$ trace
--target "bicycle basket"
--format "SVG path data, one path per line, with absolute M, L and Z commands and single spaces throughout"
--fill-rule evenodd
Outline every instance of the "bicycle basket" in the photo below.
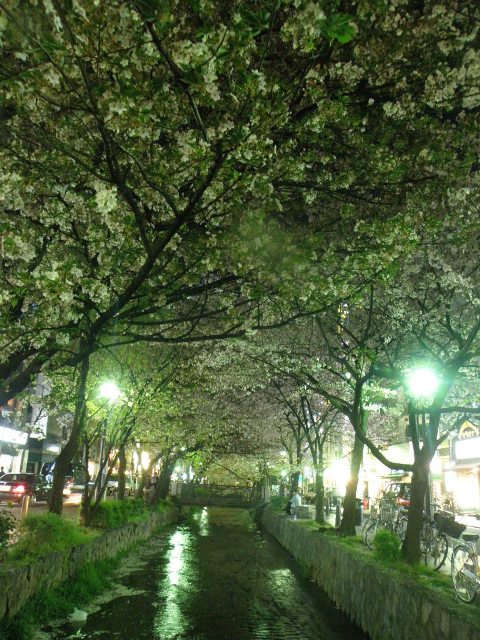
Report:
M 391 505 L 386 504 L 388 505 L 381 505 L 379 510 L 379 514 L 382 521 L 386 523 L 393 523 L 394 517 L 395 517 L 396 509 Z
M 460 523 L 449 517 L 439 514 L 435 514 L 434 518 L 438 528 L 440 531 L 453 538 L 459 538 L 466 528 L 466 526 Z

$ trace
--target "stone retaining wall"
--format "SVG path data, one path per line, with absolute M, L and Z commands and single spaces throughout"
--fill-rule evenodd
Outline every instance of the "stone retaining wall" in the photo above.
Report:
M 261 523 L 296 559 L 311 570 L 314 580 L 344 612 L 374 640 L 480 640 L 480 620 L 479 609 L 474 605 L 463 605 L 455 602 L 452 589 L 452 596 L 422 585 L 400 573 L 381 569 L 366 556 L 327 536 L 307 528 L 283 515 L 275 514 L 266 507 L 261 514 Z M 461 608 L 466 611 L 463 617 L 460 612 Z
M 109 530 L 85 544 L 60 552 L 53 552 L 41 558 L 34 564 L 23 567 L 8 568 L 0 573 L 0 620 L 6 616 L 11 617 L 17 613 L 30 597 L 40 590 L 47 590 L 58 584 L 71 578 L 78 570 L 84 564 L 116 556 L 119 552 L 140 541 L 149 538 L 160 527 L 174 521 L 177 517 L 177 509 L 172 509 L 159 513 L 152 513 L 149 519 L 138 523 L 130 523 L 117 529 Z

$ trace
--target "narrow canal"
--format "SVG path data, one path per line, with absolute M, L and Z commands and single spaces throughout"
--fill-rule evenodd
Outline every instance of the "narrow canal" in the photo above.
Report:
M 368 640 L 366 636 L 345 617 L 317 587 L 302 575 L 295 562 L 275 540 L 257 528 L 247 510 L 210 507 L 191 511 L 176 525 L 166 530 L 124 561 L 116 576 L 113 591 L 95 603 L 83 623 L 67 623 L 43 633 L 40 637 L 58 640 L 72 638 L 103 640 L 321 640 Z

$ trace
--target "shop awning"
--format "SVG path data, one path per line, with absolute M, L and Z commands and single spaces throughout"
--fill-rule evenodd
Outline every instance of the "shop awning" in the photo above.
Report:
M 467 470 L 469 469 L 473 471 L 474 470 L 478 470 L 479 466 L 480 468 L 480 463 L 478 462 L 471 462 L 469 463 L 458 463 L 454 465 L 453 470 Z

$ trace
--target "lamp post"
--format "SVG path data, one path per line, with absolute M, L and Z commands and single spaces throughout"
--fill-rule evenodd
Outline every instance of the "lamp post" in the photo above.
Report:
M 122 394 L 115 382 L 107 381 L 101 385 L 98 397 L 106 399 L 106 404 L 115 403 L 120 398 Z M 105 446 L 105 432 L 108 418 L 104 418 L 100 438 L 99 467 L 100 467 L 99 471 L 101 475 L 100 483 L 97 484 L 96 498 L 105 481 L 104 477 L 106 473 L 106 460 L 103 462 Z
M 433 446 L 432 435 L 429 422 L 428 429 L 426 422 L 426 409 L 430 407 L 436 392 L 441 382 L 433 369 L 425 366 L 410 369 L 406 376 L 407 390 L 415 405 L 415 420 L 417 431 L 416 437 L 420 440 L 421 435 L 431 450 Z M 431 517 L 431 474 L 429 469 L 428 473 L 427 486 L 425 500 L 425 507 L 428 517 Z M 421 425 L 419 422 L 419 408 L 421 411 Z

